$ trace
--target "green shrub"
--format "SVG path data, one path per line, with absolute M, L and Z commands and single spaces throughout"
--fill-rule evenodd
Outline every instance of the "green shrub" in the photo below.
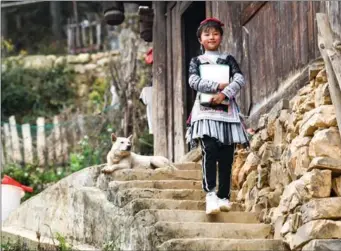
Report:
M 12 62 L 4 62 L 6 70 L 1 73 L 1 83 L 2 87 L 1 94 L 1 112 L 2 120 L 6 120 L 10 115 L 15 115 L 18 123 L 34 123 L 38 116 L 51 117 L 72 104 L 77 93 L 71 87 L 71 83 L 74 78 L 74 73 L 65 66 L 61 65 L 50 69 L 26 69 Z
M 56 238 L 59 242 L 59 244 L 57 248 L 57 251 L 71 251 L 76 250 L 73 247 L 73 245 L 69 244 L 66 239 L 63 235 L 57 232 L 56 234 Z
M 39 193 L 46 188 L 49 184 L 54 183 L 70 174 L 70 171 L 66 171 L 64 168 L 60 167 L 48 168 L 44 169 L 39 167 L 36 165 L 28 165 L 20 166 L 15 164 L 11 164 L 6 166 L 2 172 L 2 176 L 7 175 L 24 185 L 29 186 L 33 188 L 33 193 L 26 193 L 22 200 L 24 201 Z
M 92 146 L 91 145 L 89 141 L 89 137 L 88 136 L 84 136 L 82 140 L 79 143 L 80 150 L 79 148 L 77 152 L 70 153 L 70 168 L 71 172 L 75 172 L 87 167 L 100 164 L 102 163 L 100 149 Z
M 19 239 L 18 238 L 15 242 L 8 240 L 6 242 L 2 240 L 1 245 L 1 250 L 6 251 L 30 251 L 26 243 L 22 241 Z

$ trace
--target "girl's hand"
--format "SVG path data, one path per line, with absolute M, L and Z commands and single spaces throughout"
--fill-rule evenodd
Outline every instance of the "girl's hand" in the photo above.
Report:
M 222 93 L 217 93 L 219 94 L 214 95 L 212 99 L 211 100 L 211 104 L 214 105 L 218 105 L 220 104 L 225 100 L 226 96 Z
M 220 90 L 222 90 L 230 84 L 228 83 L 220 83 L 218 87 L 218 90 L 222 91 Z

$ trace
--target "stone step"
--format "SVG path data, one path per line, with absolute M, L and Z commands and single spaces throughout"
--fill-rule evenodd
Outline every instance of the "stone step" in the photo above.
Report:
M 193 162 L 183 162 L 181 163 L 174 163 L 174 165 L 178 168 L 176 169 L 183 170 L 201 170 L 201 164 Z
M 144 188 L 167 189 L 202 189 L 202 182 L 197 180 L 133 180 L 131 181 L 111 181 L 109 184 L 109 189 L 113 191 L 116 191 L 124 189 L 135 188 Z M 239 191 L 237 190 L 231 190 L 231 194 L 230 199 L 232 201 L 236 201 L 236 198 Z
M 159 168 L 154 170 L 144 169 L 126 169 L 118 170 L 110 174 L 110 179 L 113 180 L 119 181 L 142 180 L 197 180 L 201 181 L 202 177 L 201 170 L 173 170 L 167 169 Z
M 171 239 L 186 238 L 218 238 L 241 239 L 268 239 L 272 238 L 271 230 L 271 226 L 266 224 L 253 224 L 231 223 L 222 223 L 180 222 L 157 222 L 153 227 L 153 231 L 150 232 L 149 240 L 151 240 L 152 246 L 156 247 L 167 241 Z
M 131 201 L 135 199 L 139 199 L 143 198 L 150 199 L 161 199 L 184 200 L 204 200 L 206 194 L 204 191 L 196 189 L 170 189 L 138 188 L 131 188 L 123 190 L 116 191 L 118 192 L 109 190 L 109 194 L 108 199 L 116 205 L 120 207 L 124 206 Z
M 115 191 L 132 188 L 145 188 L 166 189 L 195 189 L 202 190 L 202 183 L 201 181 L 193 180 L 149 180 L 151 181 L 145 180 L 134 180 L 132 181 L 113 181 L 109 183 L 109 189 L 113 191 Z
M 160 251 L 169 250 L 176 251 L 189 250 L 187 251 L 196 250 L 200 250 L 229 251 L 289 251 L 284 242 L 280 240 L 258 239 L 243 240 L 237 239 L 208 238 L 194 238 L 190 239 L 172 239 L 165 242 L 156 249 Z
M 256 213 L 246 212 L 238 212 L 234 211 L 228 212 L 221 212 L 215 215 L 206 215 L 205 211 L 193 210 L 167 210 L 163 209 L 159 210 L 153 210 L 147 209 L 149 210 L 143 210 L 136 214 L 135 218 L 140 218 L 153 224 L 158 221 L 177 222 L 181 221 L 182 222 L 196 222 L 192 224 L 196 224 L 198 222 L 211 222 L 234 223 L 259 223 Z
M 199 210 L 204 211 L 205 209 L 205 201 L 184 200 L 162 199 L 134 199 L 125 206 L 125 210 L 130 211 L 130 214 L 134 215 L 138 213 L 140 211 L 146 209 L 160 209 L 181 210 Z M 243 205 L 239 203 L 234 203 L 233 201 L 231 211 L 244 211 L 245 209 Z

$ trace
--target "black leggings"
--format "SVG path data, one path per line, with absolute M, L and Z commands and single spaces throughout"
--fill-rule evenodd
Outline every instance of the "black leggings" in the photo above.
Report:
M 217 163 L 218 161 L 218 173 L 219 185 L 217 195 L 221 199 L 225 198 L 230 199 L 231 174 L 232 166 L 234 158 L 235 144 L 229 145 L 225 145 L 220 142 L 216 139 L 205 135 L 203 139 L 200 140 L 202 148 L 202 161 L 203 181 L 202 185 L 204 190 L 208 192 L 214 191 L 216 187 Z

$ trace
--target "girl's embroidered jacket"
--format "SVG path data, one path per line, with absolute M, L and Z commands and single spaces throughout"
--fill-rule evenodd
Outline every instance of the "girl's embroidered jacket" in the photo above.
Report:
M 234 97 L 238 94 L 241 89 L 245 84 L 245 81 L 242 73 L 236 61 L 232 55 L 227 54 L 223 54 L 218 57 L 215 63 L 218 64 L 224 64 L 229 66 L 231 79 L 230 80 L 229 85 L 222 90 L 222 93 L 229 98 L 230 104 L 227 109 L 211 108 L 201 106 L 199 100 L 198 94 L 193 107 L 192 114 L 191 123 L 195 123 L 193 122 L 204 119 L 234 123 L 240 123 L 239 110 Z M 220 90 L 218 90 L 219 83 L 201 78 L 200 76 L 199 67 L 202 64 L 208 64 L 213 63 L 204 56 L 202 55 L 197 57 L 192 58 L 189 67 L 189 84 L 191 88 L 199 92 L 204 93 L 216 93 Z

